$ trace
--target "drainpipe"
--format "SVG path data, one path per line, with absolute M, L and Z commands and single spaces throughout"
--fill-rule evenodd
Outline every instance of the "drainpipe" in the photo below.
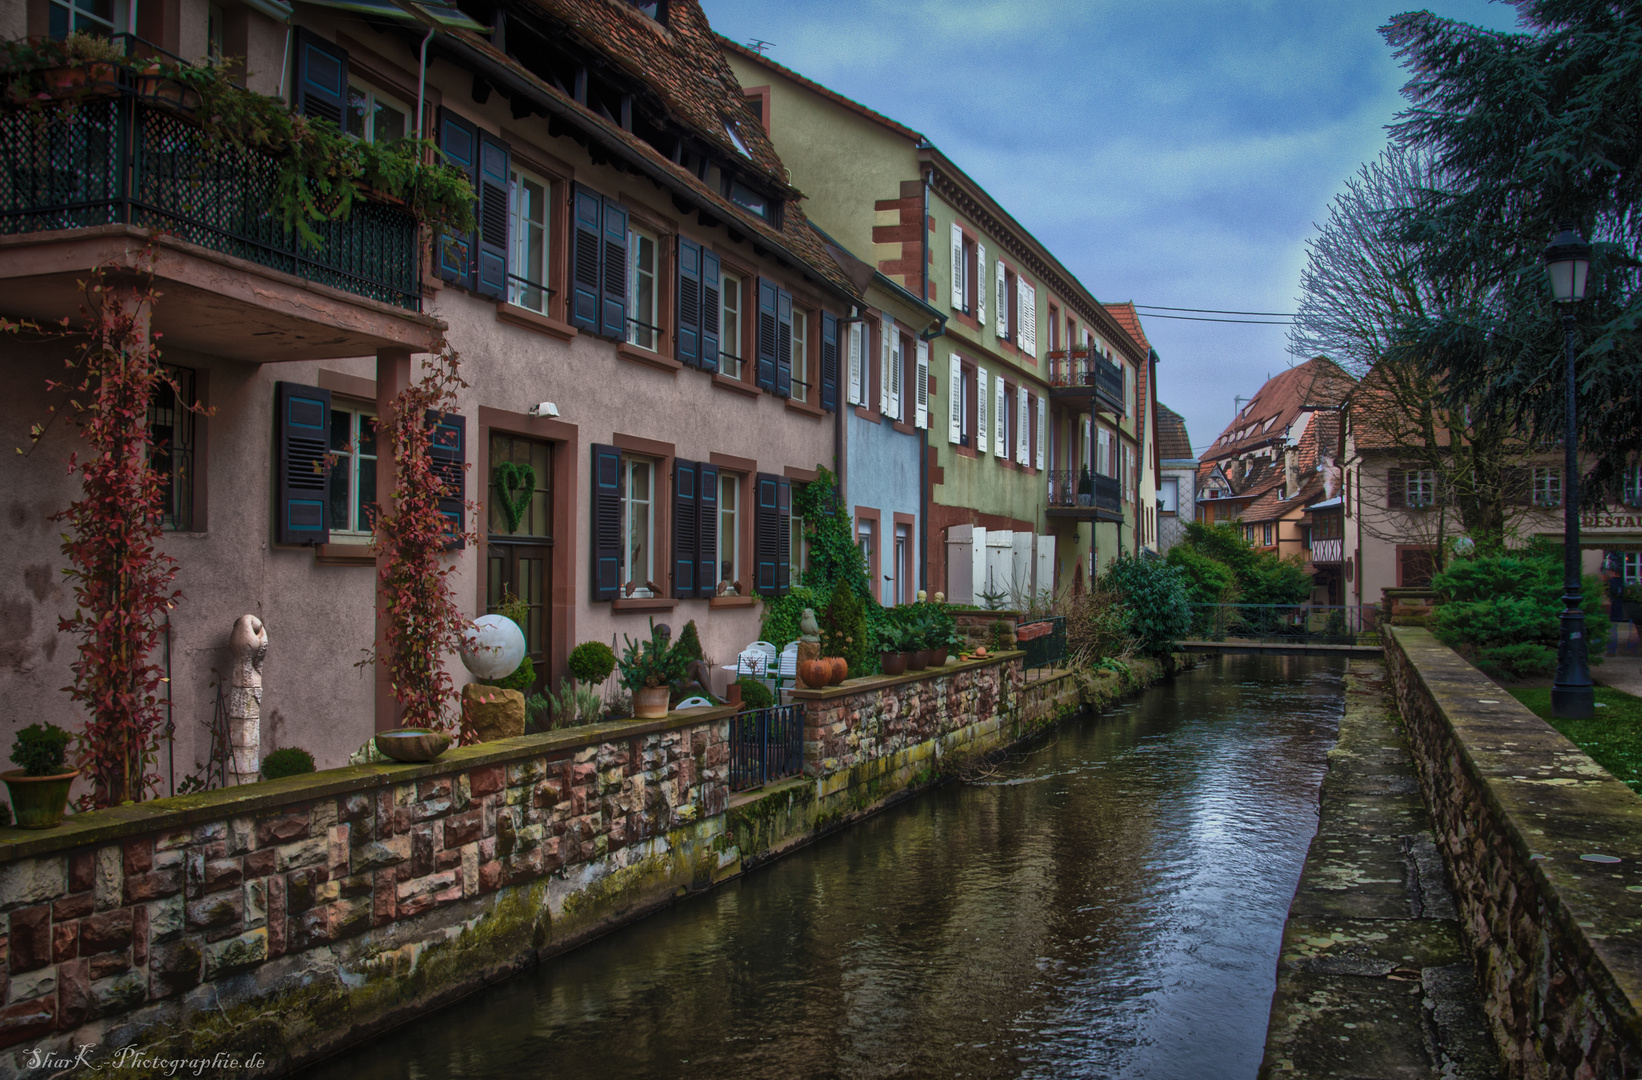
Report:
M 845 411 L 854 407 L 848 400 L 847 375 L 840 383 L 835 420 L 835 459 L 839 498 L 844 506 L 848 506 L 848 494 L 847 457 L 845 443 Z M 850 306 L 850 315 L 838 322 L 840 333 L 846 335 L 857 325 L 862 323 L 862 309 L 857 305 Z
M 928 579 L 929 512 L 932 503 L 928 467 L 929 438 L 927 431 L 934 429 L 926 426 L 926 436 L 916 441 L 918 458 L 919 494 L 918 527 L 919 531 L 918 543 L 919 561 L 918 579 L 920 588 L 930 593 Z M 929 201 L 933 170 L 925 169 L 923 175 L 921 216 L 920 221 L 921 245 L 921 286 L 919 298 L 924 304 L 929 304 Z M 938 334 L 944 332 L 945 320 L 943 316 Z M 926 387 L 919 390 L 927 393 Z
M 429 43 L 435 32 L 435 28 L 430 24 L 420 46 L 418 94 L 416 121 L 416 132 L 419 138 L 425 136 L 424 117 L 426 69 L 427 61 L 427 51 Z

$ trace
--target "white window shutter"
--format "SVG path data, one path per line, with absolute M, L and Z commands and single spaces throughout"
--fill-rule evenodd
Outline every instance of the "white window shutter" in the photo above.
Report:
M 1008 336 L 1010 328 L 1008 322 L 1008 305 L 1006 275 L 1006 267 L 1000 259 L 995 265 L 996 332 L 996 336 L 1003 338 Z
M 848 403 L 852 405 L 863 404 L 863 366 L 864 354 L 862 346 L 862 339 L 864 332 L 864 324 L 856 322 L 850 324 L 848 344 L 849 372 Z
M 881 323 L 880 385 L 879 389 L 878 410 L 881 414 L 888 414 L 890 403 L 890 379 L 892 342 L 896 336 L 894 321 L 886 316 Z
M 976 255 L 976 275 L 977 279 L 975 284 L 976 302 L 976 308 L 974 314 L 978 324 L 983 327 L 987 324 L 986 305 L 987 282 L 986 278 L 987 258 L 985 245 L 977 240 Z
M 904 359 L 900 335 L 897 333 L 892 341 L 889 408 L 889 413 L 893 419 L 899 421 L 904 419 L 903 404 L 904 383 L 903 372 Z
M 1018 344 L 1029 356 L 1037 357 L 1036 338 L 1035 286 L 1023 279 L 1018 279 L 1019 311 L 1021 325 Z
M 920 339 L 917 343 L 916 377 L 915 397 L 916 405 L 915 426 L 919 429 L 929 429 L 929 404 L 928 388 L 930 372 L 930 357 L 929 342 Z
M 1025 466 L 1030 464 L 1030 417 L 1028 396 L 1024 384 L 1017 389 L 1017 433 L 1015 453 L 1015 459 L 1018 464 Z
M 989 409 L 988 395 L 989 387 L 988 369 L 978 366 L 976 376 L 977 398 L 977 426 L 975 446 L 977 452 L 984 455 L 988 451 Z
M 964 291 L 963 282 L 964 276 L 963 235 L 961 226 L 955 222 L 951 228 L 951 307 L 956 310 L 964 310 Z
M 994 381 L 994 452 L 996 456 L 1007 458 L 1009 453 L 1007 442 L 1006 387 L 1001 373 Z
M 960 355 L 952 353 L 949 360 L 949 443 L 959 444 L 962 436 L 962 411 L 963 407 L 962 386 L 962 371 Z
M 1046 401 L 1040 396 L 1037 401 L 1038 436 L 1036 446 L 1036 468 L 1042 471 L 1045 467 L 1047 428 Z
M 1080 468 L 1084 465 L 1092 463 L 1094 453 L 1091 440 L 1091 420 L 1086 415 L 1082 422 L 1082 445 L 1083 454 L 1078 464 Z

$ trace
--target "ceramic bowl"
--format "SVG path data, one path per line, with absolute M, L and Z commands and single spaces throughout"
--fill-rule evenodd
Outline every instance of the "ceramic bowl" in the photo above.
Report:
M 449 747 L 453 737 L 448 733 L 418 728 L 406 728 L 377 733 L 375 737 L 375 745 L 382 754 L 398 762 L 416 763 L 434 760 Z

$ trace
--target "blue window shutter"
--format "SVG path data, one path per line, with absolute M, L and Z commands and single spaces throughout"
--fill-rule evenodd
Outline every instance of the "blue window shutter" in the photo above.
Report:
M 481 132 L 477 173 L 478 182 L 475 186 L 479 201 L 476 253 L 475 290 L 492 299 L 502 299 L 506 293 L 508 269 L 510 150 L 508 145 L 487 132 Z
M 715 595 L 719 575 L 718 552 L 718 492 L 719 474 L 717 466 L 701 462 L 697 467 L 698 506 L 697 511 L 698 532 L 697 537 L 698 550 L 697 593 L 699 597 L 710 598 Z
M 592 455 L 592 569 L 591 598 L 596 601 L 613 600 L 619 595 L 621 548 L 620 525 L 620 451 L 612 446 L 595 444 L 591 447 Z
M 756 384 L 761 388 L 773 392 L 776 388 L 778 321 L 777 314 L 779 289 L 772 283 L 760 278 L 758 285 Z
M 449 163 L 465 171 L 477 192 L 478 131 L 472 124 L 442 106 L 439 125 L 440 147 Z M 471 233 L 442 234 L 439 240 L 438 262 L 440 279 L 470 289 L 473 283 L 472 272 L 474 237 Z
M 791 391 L 792 363 L 792 296 L 784 290 L 778 290 L 777 323 L 777 365 L 774 392 L 782 398 L 790 397 Z
M 287 544 L 327 543 L 329 539 L 328 465 L 331 394 L 330 390 L 281 381 L 276 383 L 275 416 L 277 459 L 277 481 L 275 515 L 275 542 Z
M 346 50 L 299 27 L 296 31 L 296 52 L 293 108 L 299 114 L 328 120 L 343 129 L 347 102 L 348 63 Z
M 570 323 L 578 328 L 594 333 L 599 331 L 602 237 L 602 197 L 577 183 L 573 189 Z
M 776 591 L 785 594 L 791 587 L 790 545 L 791 483 L 787 478 L 777 478 L 776 558 Z
M 694 597 L 696 593 L 696 580 L 698 557 L 698 468 L 696 462 L 674 459 L 674 483 L 672 573 L 671 595 L 676 598 Z
M 775 595 L 777 591 L 777 564 L 780 559 L 778 489 L 782 479 L 772 474 L 758 473 L 756 477 L 755 524 L 755 590 L 762 595 Z
M 838 374 L 838 319 L 830 312 L 821 312 L 820 372 L 820 405 L 826 411 L 837 411 Z
M 677 342 L 675 355 L 681 363 L 691 366 L 700 366 L 701 344 L 702 302 L 701 246 L 681 236 L 678 240 Z
M 439 511 L 450 520 L 452 538 L 446 550 L 459 550 L 465 547 L 465 511 L 466 443 L 465 416 L 448 412 L 429 411 L 425 416 L 430 431 L 429 458 L 445 489 L 438 501 Z
M 625 207 L 613 200 L 605 199 L 603 211 L 602 281 L 601 296 L 601 332 L 604 336 L 621 341 L 626 339 L 627 322 L 628 228 L 628 212 Z
M 716 253 L 704 249 L 702 253 L 702 300 L 700 366 L 702 370 L 717 373 L 720 336 L 719 328 L 721 299 L 720 261 Z

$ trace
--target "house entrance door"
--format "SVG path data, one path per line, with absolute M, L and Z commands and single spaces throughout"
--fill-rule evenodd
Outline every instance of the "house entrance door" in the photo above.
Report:
M 537 693 L 547 682 L 551 646 L 548 604 L 551 598 L 552 496 L 552 447 L 550 443 L 494 432 L 489 437 L 489 483 L 487 517 L 487 611 L 494 612 L 513 597 L 526 602 L 525 633 L 527 652 L 536 670 L 536 683 L 525 694 Z

